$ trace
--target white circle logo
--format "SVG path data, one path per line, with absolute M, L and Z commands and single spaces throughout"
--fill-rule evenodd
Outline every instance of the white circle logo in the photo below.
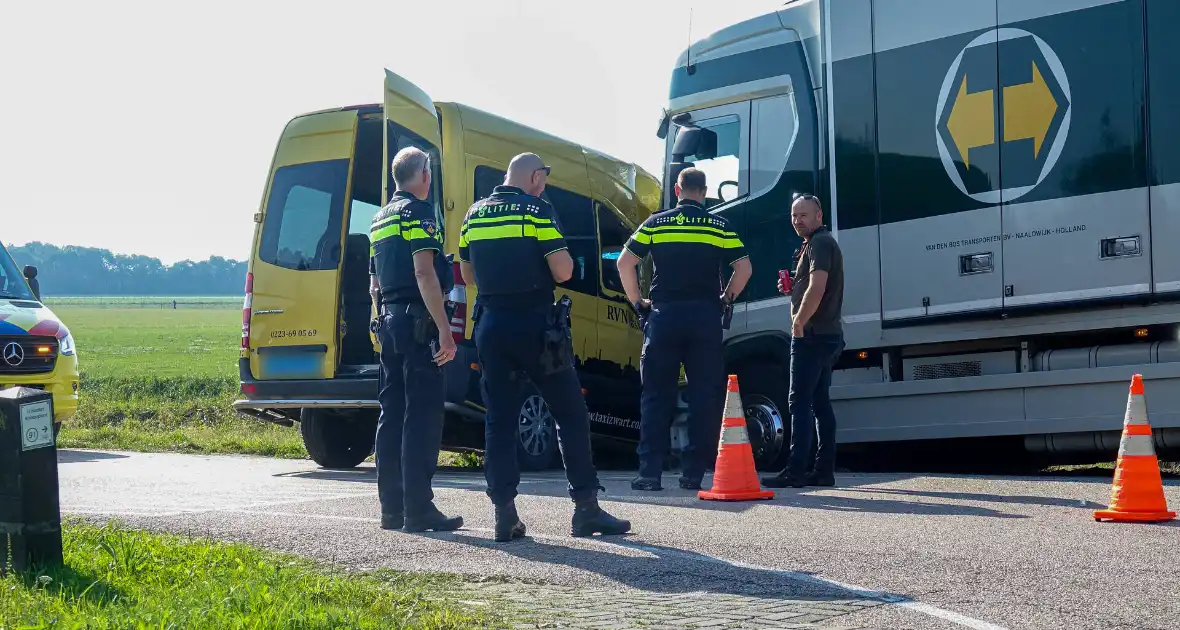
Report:
M 944 77 L 936 108 L 935 135 L 940 158 L 948 176 L 961 192 L 979 202 L 991 204 L 1008 203 L 1030 192 L 1045 179 L 1056 163 L 1067 139 L 1072 112 L 1070 87 L 1064 67 L 1051 47 L 1035 34 L 1017 28 L 996 28 L 979 35 L 958 53 Z

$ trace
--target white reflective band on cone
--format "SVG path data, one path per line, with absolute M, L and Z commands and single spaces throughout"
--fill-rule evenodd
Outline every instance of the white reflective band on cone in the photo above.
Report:
M 1119 452 L 1119 456 L 1155 456 L 1153 441 L 1151 436 L 1143 435 L 1131 435 L 1122 437 Z
M 1124 425 L 1142 425 L 1147 424 L 1147 417 L 1144 396 L 1139 394 L 1129 396 L 1127 406 Z
M 749 443 L 746 427 L 744 425 L 733 427 L 722 427 L 721 443 L 728 445 L 737 445 Z
M 726 398 L 725 417 L 730 418 L 744 418 L 743 411 L 743 407 L 740 395 L 738 392 L 728 392 Z

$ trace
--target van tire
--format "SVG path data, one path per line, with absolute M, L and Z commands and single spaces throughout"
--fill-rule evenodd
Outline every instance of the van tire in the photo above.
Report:
M 525 471 L 543 471 L 555 468 L 560 460 L 555 419 L 541 394 L 531 384 L 526 390 L 518 416 L 517 456 L 520 470 Z
M 328 469 L 348 469 L 355 468 L 374 452 L 377 414 L 369 410 L 348 411 L 303 408 L 300 412 L 300 431 L 304 445 L 312 460 L 322 467 Z

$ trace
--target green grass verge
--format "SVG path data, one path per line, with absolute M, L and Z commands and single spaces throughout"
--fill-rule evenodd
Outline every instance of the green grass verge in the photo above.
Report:
M 74 418 L 63 425 L 59 440 L 59 447 L 161 452 L 243 454 L 289 458 L 308 458 L 297 427 L 281 427 L 234 413 L 230 405 L 239 394 L 237 367 L 241 320 L 240 298 L 178 298 L 178 309 L 171 309 L 171 298 L 47 298 L 47 303 L 70 328 L 77 342 L 82 380 L 80 406 Z M 479 466 L 478 456 L 444 453 L 440 455 L 440 465 L 464 467 Z
M 274 629 L 405 628 L 428 629 L 511 627 L 505 607 L 474 610 L 459 604 L 446 593 L 462 592 L 461 578 L 389 572 L 348 574 L 301 559 L 241 545 L 130 530 L 113 523 L 102 526 L 73 521 L 63 524 L 65 566 L 20 574 L 13 572 L 0 579 L 0 628 L 147 628 Z

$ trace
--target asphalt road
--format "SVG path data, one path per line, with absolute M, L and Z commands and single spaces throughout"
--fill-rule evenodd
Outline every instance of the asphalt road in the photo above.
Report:
M 1109 500 L 1109 478 L 1014 478 L 879 474 L 840 474 L 837 489 L 779 489 L 771 502 L 709 503 L 675 487 L 675 472 L 666 477 L 663 493 L 632 492 L 628 473 L 602 472 L 605 508 L 633 522 L 633 535 L 620 538 L 573 539 L 567 535 L 571 510 L 562 473 L 526 475 L 517 504 L 531 537 L 505 546 L 491 542 L 492 515 L 480 473 L 440 473 L 436 479 L 437 502 L 445 512 L 464 515 L 467 527 L 456 533 L 418 535 L 379 530 L 374 469 L 369 465 L 347 472 L 321 470 L 312 462 L 257 458 L 62 451 L 60 471 L 63 512 L 105 519 L 113 515 L 134 526 L 250 542 L 360 568 L 382 567 L 529 578 L 559 587 L 578 587 L 611 605 L 611 594 L 654 601 L 704 601 L 708 613 L 722 614 L 729 600 L 767 608 L 775 602 L 813 602 L 836 617 L 813 616 L 814 627 L 1010 630 L 1030 628 L 1172 630 L 1180 617 L 1180 519 L 1160 525 L 1096 523 L 1090 514 Z M 1180 508 L 1180 483 L 1165 481 L 1170 508 Z M 854 600 L 880 605 L 852 606 Z

